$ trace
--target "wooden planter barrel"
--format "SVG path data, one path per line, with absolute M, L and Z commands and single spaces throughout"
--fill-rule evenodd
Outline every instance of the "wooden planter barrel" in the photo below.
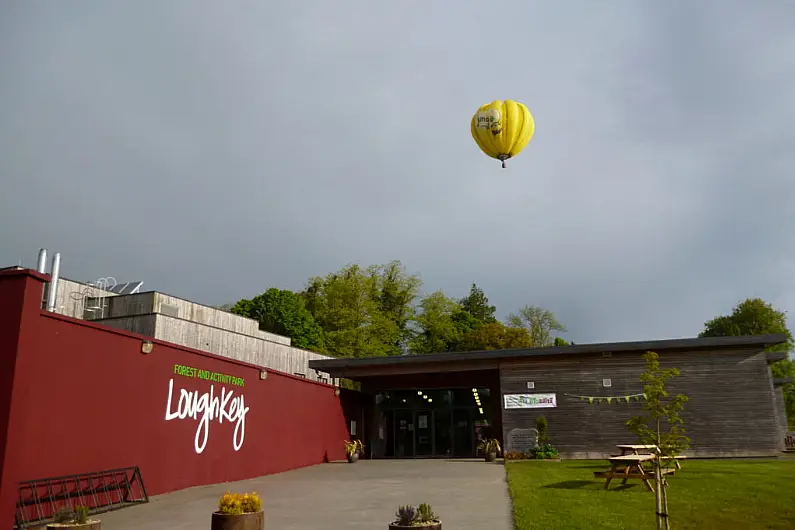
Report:
M 389 523 L 389 530 L 402 530 L 406 529 L 409 530 L 413 529 L 415 530 L 419 529 L 428 530 L 442 530 L 442 525 L 441 521 L 432 523 L 421 526 L 404 526 L 394 523 Z
M 234 515 L 224 514 L 216 512 L 212 514 L 211 530 L 264 530 L 264 513 L 261 511 L 254 513 L 247 513 L 239 515 Z
M 94 520 L 89 522 L 81 524 L 65 523 L 51 523 L 46 526 L 47 530 L 54 529 L 52 530 L 58 529 L 62 530 L 66 529 L 89 530 L 101 530 L 101 522 L 97 520 Z
M 358 462 L 359 458 L 359 454 L 358 453 L 354 453 L 352 454 L 348 454 L 347 457 L 347 461 L 350 463 L 354 463 Z
M 496 462 L 497 456 L 497 454 L 495 453 L 488 453 L 485 457 L 485 461 L 488 462 Z

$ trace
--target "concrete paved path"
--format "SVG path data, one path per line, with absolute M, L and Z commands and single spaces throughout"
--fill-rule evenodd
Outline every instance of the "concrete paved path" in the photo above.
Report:
M 362 461 L 356 464 L 332 463 L 239 482 L 193 488 L 151 498 L 148 504 L 99 515 L 104 530 L 201 530 L 210 528 L 210 515 L 217 505 L 218 498 L 226 491 L 257 491 L 262 496 L 266 530 L 386 530 L 398 505 L 428 502 L 443 522 L 443 530 L 513 530 L 512 513 L 503 464 L 487 464 L 481 460 L 418 460 L 382 461 Z

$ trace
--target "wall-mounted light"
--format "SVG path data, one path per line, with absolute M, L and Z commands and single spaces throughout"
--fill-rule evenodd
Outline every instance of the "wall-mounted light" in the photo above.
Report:
M 602 380 L 603 387 L 608 388 L 612 386 L 612 382 L 611 379 L 607 378 Z
M 267 371 L 263 370 L 261 370 L 259 374 L 259 378 L 260 380 L 264 380 L 267 379 L 268 374 Z
M 146 354 L 148 354 L 152 352 L 153 348 L 153 343 L 147 340 L 142 342 L 141 347 L 141 353 Z
M 335 387 L 334 391 L 334 395 L 337 396 L 341 395 L 340 394 L 340 389 L 337 387 Z
M 535 388 L 534 381 L 528 381 L 526 384 L 527 389 L 533 389 Z
M 419 395 L 423 395 L 423 392 L 420 390 L 418 390 L 417 393 Z

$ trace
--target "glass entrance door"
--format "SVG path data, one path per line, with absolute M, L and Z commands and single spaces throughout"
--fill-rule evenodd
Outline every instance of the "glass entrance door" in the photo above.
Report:
M 434 410 L 417 410 L 415 413 L 415 445 L 416 449 L 415 456 L 420 457 L 429 457 L 434 456 L 434 424 L 433 420 Z
M 394 413 L 395 450 L 394 454 L 395 458 L 414 457 L 414 425 L 413 410 L 395 410 Z
M 474 455 L 475 451 L 474 442 L 474 435 L 470 409 L 461 408 L 453 409 L 453 456 L 462 457 L 468 457 Z

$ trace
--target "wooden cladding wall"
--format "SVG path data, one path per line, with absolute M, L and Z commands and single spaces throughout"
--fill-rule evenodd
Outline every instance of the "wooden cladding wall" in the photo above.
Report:
M 547 416 L 551 440 L 565 458 L 602 458 L 617 451 L 616 444 L 637 442 L 624 423 L 631 417 L 641 413 L 641 402 L 594 404 L 566 395 L 593 396 L 620 396 L 643 392 L 639 377 L 646 367 L 641 353 L 618 353 L 608 357 L 600 355 L 561 356 L 502 362 L 500 369 L 502 394 L 556 393 L 557 408 L 503 410 L 504 438 L 512 429 L 533 427 L 538 416 Z M 682 416 L 693 446 L 686 454 L 694 457 L 775 456 L 780 449 L 780 428 L 775 405 L 771 376 L 764 352 L 736 351 L 666 352 L 659 354 L 662 367 L 678 367 L 682 375 L 669 381 L 668 391 L 687 394 L 690 399 Z M 610 388 L 603 387 L 603 379 L 611 379 Z M 532 380 L 535 389 L 528 390 L 527 384 Z
M 92 302 L 92 298 L 100 296 L 108 298 L 117 296 L 116 293 L 100 289 L 96 287 L 64 278 L 60 278 L 57 285 L 56 292 L 56 313 L 79 319 L 86 319 L 88 313 L 89 317 L 97 312 L 91 309 L 94 305 Z M 43 301 L 46 300 L 50 284 L 46 283 L 43 289 Z M 85 311 L 88 306 L 89 311 Z
M 171 317 L 158 313 L 154 337 L 159 339 L 202 351 L 207 351 L 215 354 L 294 375 L 299 375 L 308 379 L 330 383 L 335 382 L 327 375 L 308 368 L 309 360 L 330 358 L 323 355 L 286 345 L 268 341 L 247 335 L 228 331 L 179 318 Z

